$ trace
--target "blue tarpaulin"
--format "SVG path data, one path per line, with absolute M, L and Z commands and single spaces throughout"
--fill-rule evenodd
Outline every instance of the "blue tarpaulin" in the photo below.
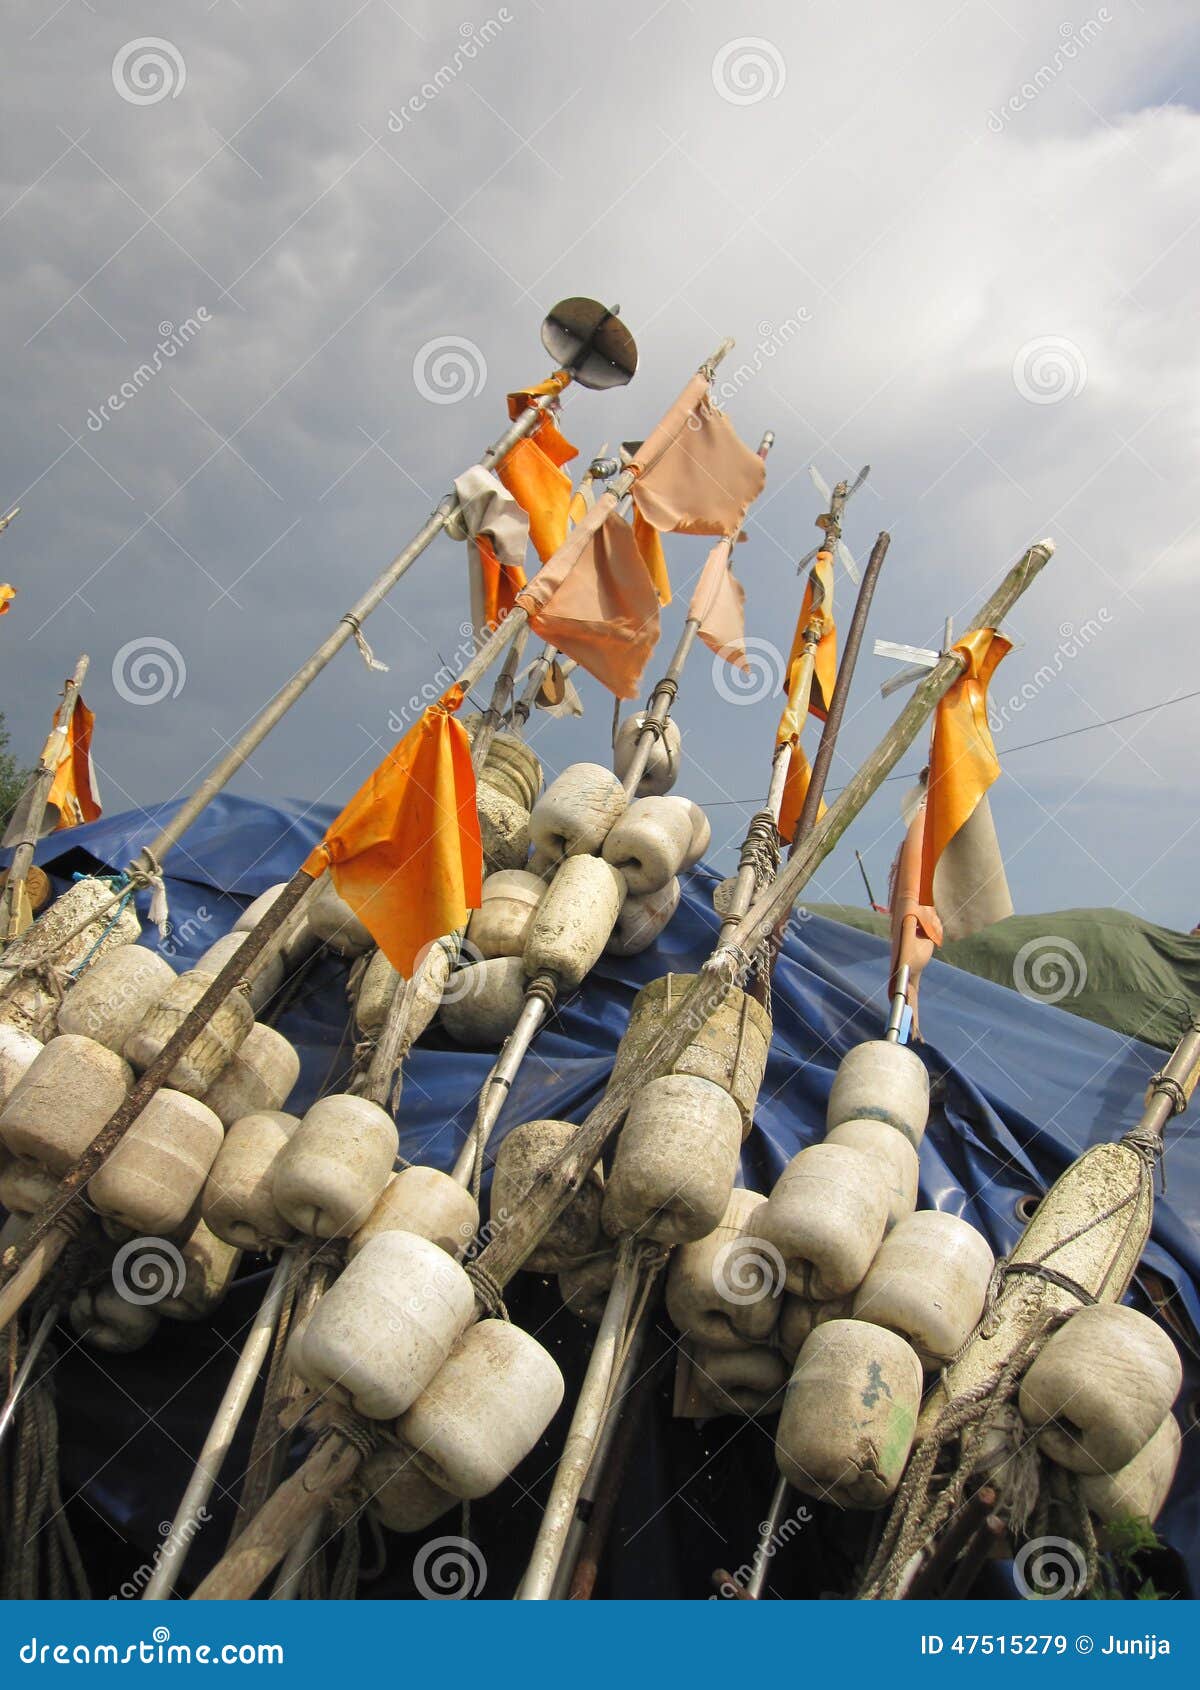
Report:
M 922 980 L 921 1018 L 935 1104 L 921 1152 L 921 1204 L 962 1213 L 985 1233 L 997 1254 L 1009 1252 L 1019 1233 L 1018 1200 L 1041 1191 L 1088 1145 L 1116 1137 L 1138 1118 L 1147 1081 L 1162 1065 L 1161 1051 L 936 962 Z M 173 1509 L 264 1283 L 263 1263 L 253 1260 L 211 1326 L 165 1325 L 144 1353 L 106 1358 L 75 1346 L 57 1364 L 64 1473 L 71 1493 L 94 1514 L 95 1593 L 153 1550 Z M 639 1435 L 618 1509 L 602 1594 L 660 1597 L 705 1596 L 708 1571 L 747 1560 L 774 1480 L 769 1425 L 722 1419 L 700 1428 L 670 1420 L 668 1380 Z M 795 1151 L 823 1137 L 825 1104 L 835 1069 L 849 1047 L 879 1034 L 886 1014 L 887 946 L 873 936 L 798 909 L 773 979 L 774 1041 L 743 1168 L 744 1183 L 765 1193 Z M 498 1133 L 534 1117 L 580 1120 L 602 1092 L 637 989 L 667 971 L 693 972 L 710 951 L 718 926 L 710 900 L 716 877 L 702 866 L 688 878 L 677 915 L 654 948 L 634 959 L 605 958 L 539 1036 L 515 1083 Z M 292 872 L 320 836 L 333 810 L 299 803 L 260 804 L 225 795 L 214 801 L 167 863 L 173 961 L 183 967 L 230 927 L 247 901 Z M 561 1308 L 553 1283 L 529 1274 L 513 1290 L 509 1309 L 553 1347 L 568 1376 L 567 1407 L 515 1479 L 473 1510 L 473 1528 L 493 1570 L 488 1596 L 510 1594 L 531 1541 L 591 1335 Z M 1180 1332 L 1200 1327 L 1200 1148 L 1182 1124 L 1168 1132 L 1167 1180 L 1133 1300 L 1147 1310 L 1164 1289 L 1177 1300 L 1172 1333 L 1184 1352 L 1186 1383 L 1177 1411 L 1186 1434 L 1193 1421 L 1200 1366 Z M 448 1169 L 466 1132 L 494 1051 L 457 1049 L 434 1028 L 408 1060 L 398 1121 L 405 1157 Z M 347 1072 L 354 1034 L 347 1026 L 346 964 L 323 957 L 279 1026 L 302 1051 L 303 1077 L 289 1108 L 300 1108 Z M 73 871 L 124 867 L 171 810 L 165 807 L 108 819 L 43 842 L 38 858 L 60 882 Z M 832 1510 L 819 1508 L 771 1570 L 770 1589 L 795 1597 L 838 1588 L 838 1531 L 844 1532 L 846 1577 L 863 1542 Z M 1195 1575 L 1200 1571 L 1200 1457 L 1195 1436 L 1185 1436 L 1181 1470 L 1158 1529 Z M 393 1540 L 386 1569 L 362 1594 L 406 1595 L 415 1540 Z M 238 1444 L 213 1513 L 226 1522 L 244 1465 Z M 188 1570 L 200 1573 L 212 1559 L 202 1534 Z M 459 1530 L 450 1515 L 430 1535 Z

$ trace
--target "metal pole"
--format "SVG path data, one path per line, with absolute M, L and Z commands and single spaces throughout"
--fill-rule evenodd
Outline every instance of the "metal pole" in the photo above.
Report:
M 299 1263 L 301 1251 L 294 1246 L 281 1255 L 198 1456 L 193 1471 L 173 1519 L 167 1541 L 177 1546 L 170 1558 L 162 1554 L 142 1595 L 146 1601 L 169 1598 L 183 1569 L 190 1544 L 247 1407 L 276 1328 L 289 1276 Z
M 638 1282 L 640 1267 L 638 1247 L 633 1239 L 626 1236 L 619 1245 L 616 1271 L 541 1524 L 524 1579 L 517 1594 L 519 1600 L 551 1600 L 553 1585 L 582 1486 L 592 1463 L 612 1395 L 613 1379 Z
M 788 1508 L 790 1488 L 788 1482 L 780 1475 L 776 1483 L 766 1517 L 762 1523 L 759 1537 L 752 1563 L 752 1572 L 745 1588 L 746 1597 L 757 1600 L 761 1598 L 766 1580 L 766 1571 L 769 1558 L 768 1547 L 777 1535 Z
M 291 1549 L 282 1566 L 276 1582 L 270 1593 L 270 1600 L 296 1600 L 298 1595 L 301 1579 L 306 1566 L 317 1551 L 319 1540 L 326 1518 L 323 1512 L 317 1514 L 309 1521 Z
M 66 682 L 61 703 L 56 711 L 53 725 L 40 756 L 38 765 L 18 803 L 7 832 L 16 845 L 0 903 L 0 945 L 15 940 L 21 933 L 22 894 L 40 834 L 49 796 L 69 736 L 74 711 L 89 664 L 89 657 L 85 654 L 79 658 L 71 678 Z
M 11 1389 L 0 1411 L 0 1443 L 1 1445 L 14 1420 L 21 1396 L 28 1383 L 34 1367 L 57 1321 L 61 1306 L 55 1301 L 47 1310 L 31 1338 L 25 1355 L 14 1377 Z

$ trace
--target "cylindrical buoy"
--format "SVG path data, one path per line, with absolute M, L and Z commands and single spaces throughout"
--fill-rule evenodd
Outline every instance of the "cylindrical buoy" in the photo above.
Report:
M 802 1493 L 849 1508 L 875 1509 L 886 1503 L 900 1483 L 912 1444 L 922 1387 L 922 1365 L 912 1348 L 895 1333 L 860 1320 L 833 1320 L 816 1327 L 802 1347 L 786 1391 L 777 1433 L 776 1460 L 783 1477 Z
M 416 1463 L 413 1451 L 402 1445 L 386 1443 L 368 1456 L 360 1471 L 361 1482 L 367 1496 L 367 1511 L 387 1530 L 399 1533 L 413 1533 L 421 1531 L 459 1504 L 459 1499 L 433 1482 Z
M 929 1113 L 929 1078 L 924 1065 L 911 1047 L 874 1039 L 852 1048 L 844 1057 L 834 1077 L 827 1109 L 827 1131 L 849 1120 L 879 1119 L 901 1131 L 918 1150 Z
M 403 985 L 401 977 L 382 951 L 376 950 L 371 957 L 359 981 L 354 1004 L 356 1025 L 360 1034 L 367 1038 L 374 1038 L 381 1032 L 396 990 Z
M 261 1011 L 283 984 L 287 968 L 281 951 L 268 958 L 264 965 L 257 969 L 255 977 L 248 987 L 250 1003 L 256 1014 Z M 240 950 L 248 936 L 246 932 L 233 931 L 219 938 L 201 954 L 194 966 L 197 972 L 215 977 Z
M 387 1183 L 398 1148 L 398 1133 L 387 1111 L 368 1100 L 342 1093 L 323 1097 L 310 1108 L 275 1159 L 272 1180 L 273 1201 L 279 1212 L 305 1235 L 316 1238 L 349 1237 L 364 1223 Z
M 59 1182 L 42 1164 L 28 1157 L 11 1156 L 4 1150 L 0 1155 L 0 1206 L 16 1214 L 34 1214 L 53 1197 Z
M 488 750 L 483 769 L 477 777 L 480 782 L 506 794 L 527 811 L 531 809 L 542 787 L 542 767 L 534 752 L 517 734 L 501 729 L 495 733 Z M 473 746 L 483 718 L 479 713 L 461 713 L 459 717 Z
M 786 1166 L 757 1222 L 759 1232 L 782 1254 L 786 1267 L 788 1289 L 798 1295 L 820 1300 L 847 1296 L 862 1282 L 882 1240 L 887 1219 L 889 1191 L 885 1170 L 870 1155 L 843 1145 L 820 1143 L 801 1150 Z
M 555 1160 L 579 1129 L 570 1122 L 550 1119 L 528 1122 L 509 1131 L 496 1152 L 493 1174 L 490 1217 L 494 1227 L 515 1212 L 540 1174 Z M 528 1271 L 556 1273 L 606 1247 L 601 1220 L 604 1184 L 601 1166 L 595 1165 L 580 1188 L 523 1264 Z
M 277 1111 L 249 1114 L 233 1123 L 223 1141 L 204 1186 L 201 1211 L 204 1222 L 218 1238 L 241 1250 L 260 1252 L 290 1243 L 296 1231 L 276 1208 L 273 1195 L 274 1161 L 301 1122 L 297 1116 Z
M 557 1277 L 559 1293 L 565 1306 L 575 1315 L 589 1325 L 600 1326 L 615 1273 L 616 1260 L 615 1251 L 598 1254 L 561 1270 Z
M 331 876 L 327 873 L 322 876 L 307 908 L 307 918 L 309 926 L 320 942 L 339 955 L 346 957 L 358 957 L 372 948 L 374 941 L 368 929 L 338 893 Z
M 300 1058 L 294 1046 L 272 1027 L 255 1021 L 243 1042 L 205 1095 L 204 1100 L 227 1128 L 246 1115 L 281 1111 L 299 1078 Z
M 696 1075 L 720 1085 L 733 1096 L 743 1119 L 743 1136 L 749 1134 L 758 1093 L 763 1080 L 772 1034 L 771 1016 L 754 998 L 734 987 L 718 1010 L 707 1020 L 672 1068 L 675 1073 Z M 696 975 L 669 974 L 643 987 L 635 998 L 626 1030 L 618 1047 L 609 1083 L 610 1087 L 629 1073 L 637 1073 L 644 1065 L 644 1052 L 696 980 Z
M 654 892 L 637 897 L 628 894 L 623 904 L 614 929 L 605 948 L 607 954 L 622 957 L 637 955 L 650 947 L 669 923 L 678 908 L 681 892 L 679 878 L 673 878 L 666 886 Z
M 759 1345 L 734 1350 L 696 1345 L 692 1349 L 692 1385 L 701 1405 L 713 1416 L 736 1415 L 751 1417 L 768 1412 L 779 1412 L 789 1371 L 782 1357 L 773 1349 Z
M 753 1222 L 767 1201 L 761 1193 L 739 1188 L 733 1191 L 720 1222 L 711 1233 L 674 1251 L 667 1277 L 666 1305 L 669 1316 L 682 1333 L 710 1350 L 739 1349 L 767 1340 L 779 1316 L 784 1266 L 775 1249 L 758 1236 Z
M 6 948 L 0 974 L 0 1023 L 44 1039 L 52 1035 L 59 999 L 37 972 L 19 973 L 21 967 L 44 958 L 61 974 L 66 974 L 86 963 L 90 967 L 102 957 L 137 940 L 142 929 L 131 899 L 118 908 L 110 882 L 90 877 L 73 882 L 23 934 Z M 73 931 L 82 923 L 87 923 L 78 934 Z
M 476 803 L 484 864 L 489 871 L 505 869 L 516 870 L 523 868 L 530 851 L 530 812 L 505 791 L 481 780 L 476 787 Z
M 559 865 L 528 929 L 523 956 L 524 969 L 530 978 L 545 972 L 554 976 L 561 989 L 570 990 L 579 985 L 598 960 L 613 931 L 626 892 L 623 873 L 599 857 L 570 856 Z
M 224 1137 L 220 1120 L 207 1105 L 187 1095 L 164 1087 L 154 1094 L 87 1185 L 88 1198 L 96 1209 L 136 1235 L 168 1235 L 182 1228 L 202 1190 Z
M 900 1220 L 915 1211 L 919 1182 L 919 1157 L 908 1139 L 886 1123 L 876 1120 L 854 1120 L 843 1122 L 828 1133 L 825 1142 L 849 1146 L 876 1158 L 886 1173 L 889 1195 L 887 1226 L 889 1231 Z
M 513 1029 L 525 1000 L 527 982 L 523 961 L 518 957 L 502 957 L 474 963 L 455 971 L 448 980 L 440 1011 L 442 1024 L 454 1042 L 467 1046 L 499 1046 Z
M 462 1499 L 475 1499 L 494 1491 L 533 1449 L 561 1405 L 565 1386 L 560 1369 L 543 1346 L 517 1326 L 500 1319 L 486 1319 L 468 1327 L 441 1368 L 397 1424 L 397 1433 L 416 1451 L 418 1463 L 435 1482 Z
M 426 1238 L 455 1258 L 460 1256 L 478 1231 L 479 1211 L 475 1199 L 467 1189 L 447 1174 L 432 1167 L 411 1164 L 392 1176 L 362 1226 L 353 1234 L 348 1247 L 348 1258 L 353 1258 L 369 1239 L 383 1232 L 401 1230 Z
M 566 857 L 591 854 L 599 849 L 611 828 L 625 810 L 627 801 L 621 782 L 611 771 L 595 763 L 577 763 L 569 766 L 550 784 L 534 806 L 530 816 L 529 831 L 533 846 L 551 861 Z
M 1068 1470 L 1089 1475 L 1117 1473 L 1136 1457 L 1165 1420 L 1182 1384 L 1182 1364 L 1173 1342 L 1153 1321 L 1128 1305 L 1108 1303 L 1081 1308 L 1048 1338 L 1024 1375 L 1018 1394 L 1022 1419 L 1037 1435 L 1040 1449 Z
M 605 1231 L 613 1237 L 634 1233 L 668 1245 L 703 1238 L 719 1224 L 733 1189 L 742 1138 L 742 1121 L 735 1102 L 722 1087 L 694 1075 L 675 1073 L 651 1081 L 636 1094 L 619 1136 L 611 1172 L 607 1180 L 602 1215 Z
M 437 1374 L 474 1314 L 474 1293 L 464 1269 L 430 1240 L 402 1232 L 385 1232 L 368 1241 L 316 1304 L 311 1315 L 290 1341 L 289 1354 L 296 1371 L 312 1387 L 348 1402 L 368 1419 L 391 1420 L 405 1412 Z
M 123 1100 L 133 1080 L 129 1064 L 105 1046 L 79 1035 L 63 1035 L 50 1039 L 18 1081 L 0 1114 L 0 1139 L 13 1155 L 32 1158 L 60 1177 L 88 1147 Z
M 42 1041 L 30 1034 L 12 1026 L 0 1024 L 0 1109 L 6 1103 L 17 1083 L 44 1047 Z
M 319 947 L 320 941 L 304 914 L 280 950 L 286 975 L 302 965 Z M 271 887 L 252 901 L 235 922 L 232 932 L 246 932 L 251 930 L 265 915 L 288 884 L 282 881 Z
M 830 1320 L 851 1318 L 853 1298 L 845 1298 L 819 1302 L 789 1294 L 785 1294 L 773 1341 L 789 1364 L 793 1364 L 806 1338 L 818 1326 Z
M 1124 1518 L 1144 1519 L 1153 1523 L 1163 1507 L 1171 1488 L 1180 1457 L 1181 1441 L 1179 1426 L 1173 1415 L 1169 1413 L 1157 1430 L 1132 1460 L 1114 1473 L 1081 1477 L 1079 1486 L 1081 1498 L 1096 1517 L 1106 1524 Z
M 680 800 L 687 806 L 691 823 L 691 839 L 681 867 L 685 871 L 691 869 L 701 860 L 711 841 L 711 825 L 706 813 L 700 805 L 690 800 Z
M 168 960 L 141 945 L 125 945 L 101 957 L 91 965 L 65 995 L 58 1014 L 58 1032 L 88 1037 L 121 1054 L 124 1044 L 176 978 Z
M 81 1288 L 72 1299 L 69 1310 L 69 1321 L 74 1331 L 91 1347 L 109 1354 L 128 1354 L 144 1348 L 159 1326 L 161 1317 L 157 1306 L 131 1302 L 121 1295 L 112 1284 L 106 1282 L 99 1285 Z
M 670 791 L 678 777 L 681 765 L 681 736 L 679 728 L 672 718 L 668 718 L 662 729 L 656 733 L 643 774 L 639 782 L 636 797 L 660 796 Z M 647 719 L 644 710 L 624 719 L 618 729 L 613 748 L 614 770 L 622 782 L 631 769 L 639 737 Z
M 168 1078 L 172 1088 L 202 1099 L 254 1026 L 254 1012 L 244 991 L 232 990 L 183 1056 L 177 1060 Z M 215 976 L 191 971 L 176 978 L 128 1038 L 122 1053 L 137 1071 L 148 1068 L 212 984 Z
M 180 1247 L 184 1270 L 182 1282 L 156 1306 L 165 1318 L 183 1322 L 192 1322 L 209 1318 L 225 1298 L 236 1274 L 241 1260 L 241 1251 L 220 1240 L 200 1218 Z
M 854 1316 L 888 1328 L 906 1338 L 930 1370 L 936 1369 L 957 1353 L 977 1324 L 984 1308 L 994 1266 L 994 1256 L 984 1235 L 962 1217 L 929 1208 L 904 1216 L 885 1238 L 854 1299 Z
M 662 890 L 682 870 L 692 844 L 693 820 L 687 801 L 672 797 L 651 797 L 635 800 L 616 821 L 606 837 L 602 849 L 603 859 L 622 871 L 631 894 L 642 895 Z
M 480 959 L 521 956 L 534 915 L 546 890 L 546 885 L 538 875 L 520 869 L 496 871 L 483 880 L 481 906 L 471 913 L 466 936 L 467 947 Z

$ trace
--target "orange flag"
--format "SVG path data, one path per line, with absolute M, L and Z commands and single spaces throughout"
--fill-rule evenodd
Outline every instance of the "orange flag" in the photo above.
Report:
M 745 653 L 744 589 L 733 573 L 731 560 L 732 542 L 727 536 L 717 544 L 709 554 L 688 607 L 687 620 L 699 622 L 698 632 L 701 639 L 716 655 L 743 669 L 748 669 Z
M 517 603 L 528 613 L 532 629 L 578 662 L 619 698 L 636 698 L 641 677 L 659 635 L 659 600 L 638 551 L 632 528 L 616 514 L 617 498 L 608 491 L 584 514 L 551 560 L 517 596 Z
M 889 999 L 898 988 L 900 970 L 906 965 L 910 970 L 906 1000 L 913 1016 L 913 1031 L 917 1032 L 917 1003 L 920 977 L 924 967 L 943 940 L 942 924 L 931 901 L 921 901 L 921 866 L 928 819 L 927 799 L 923 796 L 912 818 L 893 869 L 890 888 L 891 916 L 891 971 L 889 983 Z
M 782 839 L 790 844 L 794 840 L 796 827 L 806 798 L 811 777 L 811 769 L 805 753 L 798 743 L 794 743 L 784 790 L 777 827 Z M 824 815 L 827 808 L 823 799 L 818 804 L 817 821 Z
M 578 456 L 578 449 L 561 434 L 551 416 L 547 414 L 533 434 L 517 443 L 495 473 L 529 518 L 531 541 L 544 564 L 562 544 L 566 536 L 572 494 L 571 483 L 561 466 Z M 534 387 L 508 395 L 509 416 L 515 420 L 533 401 L 561 391 L 569 379 L 562 371 Z
M 405 978 L 411 975 L 415 958 L 427 944 L 462 925 L 481 901 L 482 855 L 470 747 L 466 731 L 454 716 L 465 695 L 456 685 L 427 710 L 356 793 L 303 865 L 314 877 L 328 868 L 337 891 L 366 926 L 389 961 Z
M 501 563 L 497 558 L 491 539 L 480 533 L 474 541 L 480 572 L 482 625 L 487 630 L 495 629 L 515 605 L 517 594 L 526 583 L 524 569 Z
M 11 601 L 16 595 L 16 589 L 9 584 L 0 583 L 0 615 L 5 615 L 9 613 Z
M 720 536 L 734 532 L 766 482 L 764 460 L 741 440 L 726 416 L 712 403 L 705 374 L 698 372 L 638 451 L 634 464 L 639 473 L 632 490 L 633 502 L 646 520 L 658 530 Z
M 64 733 L 61 753 L 47 802 L 47 818 L 56 813 L 51 831 L 64 830 L 99 818 L 102 810 L 91 752 L 94 716 L 79 696 L 73 710 L 69 729 Z
M 975 629 L 952 648 L 965 660 L 966 668 L 937 706 L 933 735 L 920 878 L 920 901 L 932 906 L 934 872 L 943 849 L 973 813 L 979 801 L 1001 772 L 987 717 L 987 688 L 994 670 L 1011 649 L 1011 642 L 990 628 Z
M 662 543 L 657 529 L 644 519 L 635 502 L 633 513 L 632 525 L 636 544 L 661 605 L 668 605 L 672 598 L 670 583 Z
M 790 692 L 793 674 L 804 649 L 804 634 L 814 616 L 820 618 L 820 636 L 815 657 L 813 684 L 810 696 L 809 711 L 823 721 L 826 717 L 837 673 L 837 654 L 836 631 L 833 615 L 833 558 L 831 553 L 823 551 L 817 554 L 807 583 L 788 661 L 786 687 Z M 812 577 L 817 578 L 815 591 Z

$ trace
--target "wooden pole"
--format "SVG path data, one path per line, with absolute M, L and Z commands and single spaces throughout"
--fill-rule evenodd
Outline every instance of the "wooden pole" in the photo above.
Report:
M 792 906 L 804 885 L 910 746 L 940 699 L 961 674 L 961 660 L 952 653 L 945 655 L 918 685 L 900 715 L 768 890 L 761 894 L 734 933 L 661 1026 L 643 1054 L 636 1073 L 611 1086 L 577 1130 L 556 1161 L 541 1173 L 522 1204 L 500 1227 L 477 1260 L 474 1270 L 502 1291 L 579 1189 L 620 1125 L 637 1089 L 667 1072 L 726 997 L 745 961 Z M 296 1532 L 352 1478 L 363 1458 L 363 1449 L 342 1432 L 329 1431 L 301 1467 L 278 1490 L 195 1593 L 200 1599 L 235 1599 L 251 1596 L 290 1548 Z M 975 616 L 972 627 L 998 627 L 1049 560 L 1054 545 L 1044 540 L 1030 547 L 1009 571 Z M 476 1306 L 481 1317 L 489 1311 L 482 1299 Z
M 0 945 L 17 939 L 28 924 L 22 917 L 25 885 L 42 828 L 50 792 L 69 737 L 75 708 L 89 664 L 88 655 L 82 654 L 65 686 L 61 702 L 56 711 L 53 725 L 33 774 L 19 800 L 7 830 L 7 838 L 16 845 L 0 902 Z

